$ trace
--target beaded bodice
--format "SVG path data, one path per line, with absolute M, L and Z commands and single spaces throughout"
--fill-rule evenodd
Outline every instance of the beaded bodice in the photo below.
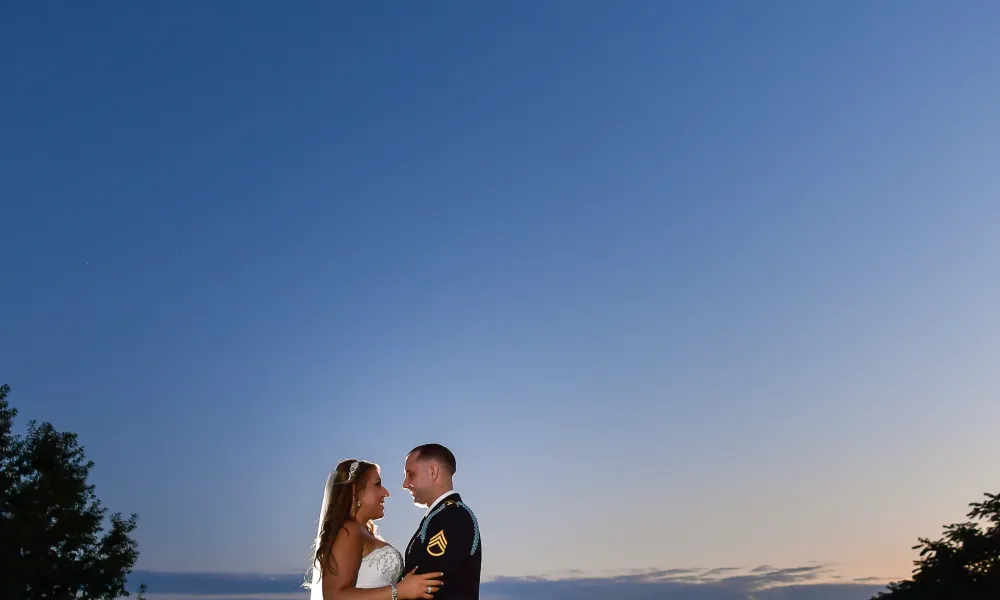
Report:
M 359 568 L 356 586 L 358 588 L 374 588 L 386 586 L 398 582 L 402 574 L 403 562 L 402 556 L 391 544 L 387 544 L 374 550 L 362 558 Z

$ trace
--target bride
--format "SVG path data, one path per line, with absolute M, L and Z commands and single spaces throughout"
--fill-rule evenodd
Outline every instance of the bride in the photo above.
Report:
M 403 561 L 400 553 L 378 535 L 374 521 L 384 517 L 384 499 L 390 495 L 383 486 L 378 465 L 350 458 L 341 462 L 327 479 L 315 545 L 311 584 L 305 585 L 311 590 L 311 600 L 429 600 L 440 587 L 442 572 L 416 575 L 413 571 L 401 578 Z

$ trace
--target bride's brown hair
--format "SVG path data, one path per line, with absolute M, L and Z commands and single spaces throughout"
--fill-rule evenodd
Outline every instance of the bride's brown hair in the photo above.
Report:
M 375 464 L 355 459 L 347 459 L 339 463 L 333 475 L 332 485 L 328 489 L 329 496 L 324 508 L 324 513 L 316 544 L 314 558 L 314 570 L 318 565 L 323 575 L 327 573 L 337 574 L 336 562 L 332 555 L 332 546 L 337 534 L 347 521 L 351 520 L 355 513 L 355 503 L 367 479 L 378 468 Z M 374 524 L 369 521 L 366 526 L 370 533 L 375 534 Z M 355 462 L 357 466 L 352 470 L 352 466 Z

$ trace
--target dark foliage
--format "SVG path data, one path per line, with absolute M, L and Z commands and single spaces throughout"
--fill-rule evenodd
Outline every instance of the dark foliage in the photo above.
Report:
M 72 599 L 107 600 L 129 595 L 125 589 L 126 579 L 138 557 L 137 545 L 130 536 L 136 525 L 136 514 L 124 519 L 119 512 L 108 516 L 87 480 L 93 463 L 86 459 L 74 433 L 56 431 L 52 424 L 30 421 L 26 436 L 13 435 L 13 423 L 18 411 L 7 402 L 10 387 L 0 385 L 0 597 L 4 600 L 68 600 Z
M 946 526 L 943 538 L 934 541 L 924 538 L 918 538 L 919 544 L 913 547 L 920 550 L 920 558 L 914 562 L 915 568 L 911 579 L 890 584 L 887 591 L 878 593 L 872 600 L 1000 600 L 1000 495 L 985 494 L 987 500 L 969 504 L 973 508 L 967 515 L 970 521 Z

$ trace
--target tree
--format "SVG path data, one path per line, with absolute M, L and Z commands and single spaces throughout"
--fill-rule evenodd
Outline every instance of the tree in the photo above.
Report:
M 871 600 L 995 600 L 1000 598 L 1000 494 L 995 495 L 986 493 L 986 500 L 969 504 L 972 508 L 967 515 L 970 521 L 946 526 L 944 536 L 935 542 L 925 538 L 918 538 L 919 544 L 912 549 L 920 549 L 920 559 L 916 560 L 912 578 L 904 581 L 891 583 L 887 592 L 881 592 Z
M 94 486 L 87 482 L 93 462 L 87 460 L 74 432 L 58 432 L 51 424 L 30 421 L 26 436 L 13 435 L 13 423 L 18 411 L 6 401 L 11 388 L 4 384 L 0 389 L 0 597 L 4 600 L 76 600 L 108 600 L 130 595 L 125 589 L 126 580 L 138 557 L 137 543 L 129 536 L 136 527 L 137 515 L 123 519 L 120 513 L 111 514 L 105 531 L 106 510 L 94 494 Z

